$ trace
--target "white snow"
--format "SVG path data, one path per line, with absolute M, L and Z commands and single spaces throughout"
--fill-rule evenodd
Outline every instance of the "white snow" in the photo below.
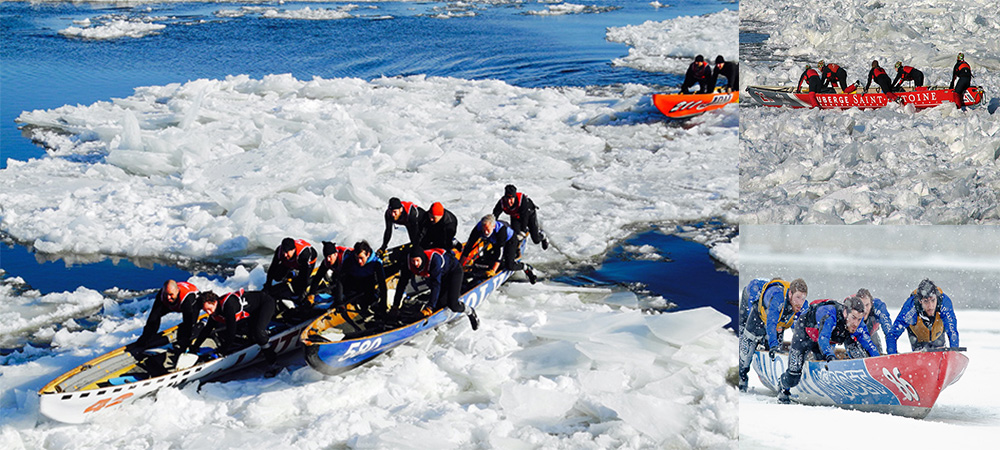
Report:
M 163 24 L 153 23 L 148 19 L 116 18 L 107 19 L 103 18 L 95 18 L 99 24 L 95 26 L 91 19 L 77 22 L 81 27 L 73 26 L 60 30 L 59 34 L 69 37 L 100 40 L 115 39 L 124 37 L 141 38 L 153 34 L 167 27 Z
M 529 260 L 540 262 L 599 255 L 627 234 L 626 225 L 638 222 L 679 222 L 719 216 L 732 222 L 737 193 L 735 179 L 736 109 L 701 117 L 688 129 L 668 127 L 661 123 L 628 123 L 630 112 L 649 90 L 634 86 L 623 96 L 592 95 L 578 88 L 524 89 L 498 82 L 416 76 L 407 78 L 298 80 L 286 74 L 255 79 L 245 76 L 139 88 L 130 98 L 21 114 L 19 122 L 36 126 L 34 138 L 45 143 L 53 157 L 24 161 L 9 160 L 0 184 L 3 230 L 43 252 L 135 256 L 170 255 L 203 259 L 221 259 L 274 248 L 284 236 L 349 243 L 362 239 L 379 241 L 386 198 L 396 196 L 425 206 L 440 200 L 460 218 L 460 239 L 495 203 L 505 184 L 514 183 L 540 206 L 540 216 L 555 250 L 529 253 Z M 75 154 L 96 155 L 98 162 L 78 162 L 60 157 Z M 405 241 L 405 233 L 396 232 L 394 242 Z
M 584 5 L 569 3 L 558 3 L 560 4 L 548 5 L 544 10 L 528 10 L 524 13 L 529 15 L 554 16 L 572 14 L 588 14 L 608 12 L 619 8 L 617 7 L 603 7 L 595 5 Z
M 606 36 L 609 41 L 623 43 L 631 47 L 627 56 L 615 59 L 612 64 L 650 72 L 685 73 L 695 56 L 700 54 L 710 61 L 714 61 L 717 55 L 722 55 L 726 60 L 733 61 L 737 60 L 739 11 L 728 9 L 702 16 L 683 16 L 659 22 L 648 21 L 640 25 L 631 25 L 623 27 L 609 27 Z
M 815 66 L 820 59 L 844 66 L 850 81 L 859 79 L 865 84 L 871 61 L 876 59 L 894 76 L 893 65 L 898 59 L 925 72 L 925 85 L 948 85 L 957 53 L 963 52 L 974 73 L 973 84 L 986 87 L 986 97 L 982 105 L 963 112 L 948 104 L 922 111 L 896 105 L 872 111 L 796 110 L 744 106 L 741 112 L 741 206 L 744 223 L 796 223 L 955 224 L 1000 222 L 1000 171 L 998 165 L 1000 142 L 1000 120 L 994 113 L 1000 102 L 993 87 L 1000 83 L 1000 13 L 992 0 L 957 0 L 946 5 L 934 1 L 850 0 L 839 2 L 836 14 L 829 14 L 829 2 L 807 0 L 798 2 L 795 14 L 787 14 L 787 3 L 775 0 L 747 0 L 739 5 L 743 24 L 770 35 L 761 54 L 742 55 L 741 85 L 795 85 L 807 62 Z

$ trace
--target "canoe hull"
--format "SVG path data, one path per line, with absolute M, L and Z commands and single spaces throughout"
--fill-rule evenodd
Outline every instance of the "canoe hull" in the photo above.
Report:
M 792 400 L 801 404 L 835 406 L 852 409 L 885 413 L 915 418 L 923 418 L 928 414 L 943 389 L 960 379 L 969 361 L 962 352 L 951 350 L 946 351 L 918 352 L 848 360 L 839 360 L 828 363 L 824 361 L 810 361 L 804 366 L 801 382 L 790 391 Z M 787 354 L 778 354 L 775 360 L 771 361 L 766 352 L 757 351 L 752 366 L 762 382 L 769 389 L 777 393 L 780 379 L 787 366 Z
M 731 103 L 737 103 L 739 99 L 739 91 L 733 92 L 717 92 L 709 94 L 653 94 L 653 103 L 660 112 L 670 118 L 679 119 L 696 116 L 709 111 L 720 109 Z
M 948 102 L 956 104 L 957 96 L 953 90 L 943 87 L 909 88 L 904 92 L 893 93 L 889 95 L 880 92 L 868 93 L 856 92 L 848 94 L 842 93 L 823 94 L 805 93 L 796 93 L 791 87 L 761 86 L 750 86 L 745 89 L 752 102 L 760 105 L 776 107 L 838 109 L 858 108 L 863 109 L 875 109 L 884 107 L 891 103 L 909 104 L 918 109 L 934 107 Z M 977 86 L 966 90 L 963 97 L 965 106 L 979 105 L 984 97 L 984 90 Z

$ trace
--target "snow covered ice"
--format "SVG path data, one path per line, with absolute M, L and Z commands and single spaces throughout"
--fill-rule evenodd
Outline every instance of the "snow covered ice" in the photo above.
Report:
M 785 2 L 774 0 L 741 1 L 741 28 L 770 35 L 759 54 L 741 55 L 741 85 L 796 85 L 806 63 L 815 66 L 820 59 L 846 68 L 849 82 L 859 79 L 864 83 L 873 59 L 894 76 L 893 64 L 898 60 L 924 71 L 926 85 L 948 86 L 957 53 L 964 52 L 974 76 L 971 84 L 986 87 L 986 98 L 980 106 L 961 112 L 952 103 L 921 111 L 895 105 L 875 110 L 817 110 L 751 107 L 744 103 L 741 113 L 740 183 L 742 223 L 778 223 L 971 224 L 1000 222 L 1000 162 L 1000 119 L 995 113 L 1000 101 L 993 87 L 1000 85 L 1000 15 L 993 0 L 960 0 L 943 5 L 937 2 L 847 0 L 839 3 L 836 14 L 830 14 L 828 2 L 808 0 L 799 3 L 795 14 L 788 14 Z
M 625 43 L 631 47 L 627 56 L 615 59 L 612 64 L 653 72 L 684 73 L 696 55 L 701 54 L 708 60 L 714 61 L 716 55 L 722 55 L 726 60 L 733 61 L 737 60 L 738 38 L 737 28 L 739 17 L 739 11 L 726 10 L 701 16 L 685 16 L 662 22 L 647 21 L 643 24 L 609 28 L 607 35 L 608 41 Z
M 687 121 L 683 127 L 663 122 L 649 101 L 650 86 L 523 88 L 500 81 L 421 76 L 299 79 L 285 73 L 256 77 L 241 75 L 138 88 L 128 97 L 23 113 L 18 121 L 48 152 L 44 158 L 8 161 L 0 181 L 3 233 L 44 253 L 128 257 L 158 257 L 241 265 L 225 280 L 192 277 L 198 287 L 219 292 L 262 285 L 264 256 L 286 236 L 345 244 L 379 238 L 387 198 L 395 196 L 426 206 L 438 200 L 459 217 L 459 239 L 495 204 L 506 183 L 513 183 L 536 202 L 552 247 L 546 252 L 530 246 L 525 259 L 543 270 L 594 261 L 639 227 L 654 223 L 683 223 L 714 219 L 737 222 L 737 107 Z M 723 378 L 736 359 L 736 341 L 723 314 L 710 309 L 658 314 L 643 312 L 634 294 L 543 283 L 508 283 L 478 310 L 482 327 L 474 333 L 465 320 L 429 333 L 343 376 L 325 377 L 294 359 L 278 377 L 266 380 L 254 371 L 222 381 L 168 390 L 97 419 L 96 425 L 69 426 L 41 418 L 34 392 L 56 376 L 138 336 L 152 303 L 147 292 L 98 292 L 86 289 L 45 295 L 19 291 L 13 279 L 0 284 L 0 337 L 37 343 L 0 358 L 0 447 L 153 446 L 197 447 L 205 443 L 260 447 L 462 448 L 472 444 L 495 448 L 735 448 L 738 427 L 737 393 Z M 735 264 L 739 244 L 712 242 L 720 260 Z M 679 338 L 673 331 L 678 320 L 698 331 Z M 642 33 L 654 37 L 664 29 L 652 27 Z M 37 318 L 26 309 L 51 309 Z M 167 316 L 164 327 L 178 323 L 179 317 Z M 393 245 L 406 240 L 397 229 Z

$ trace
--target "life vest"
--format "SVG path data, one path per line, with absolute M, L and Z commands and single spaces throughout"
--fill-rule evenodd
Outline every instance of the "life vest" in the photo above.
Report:
M 243 297 L 245 290 L 241 288 L 239 291 L 231 292 L 226 294 L 219 299 L 215 312 L 211 316 L 213 320 L 221 323 L 225 323 L 225 318 L 222 314 L 225 302 L 231 297 L 235 297 L 240 305 L 240 310 L 235 315 L 235 320 L 238 321 L 249 317 L 249 313 L 245 310 L 247 303 Z
M 403 210 L 398 220 L 393 220 L 393 224 L 394 223 L 401 225 L 407 224 L 407 219 L 412 210 L 419 207 L 412 202 L 402 201 L 400 203 L 402 204 Z
M 816 342 L 819 341 L 820 328 L 816 316 L 820 307 L 831 305 L 835 307 L 836 323 L 831 334 L 831 343 L 844 343 L 851 337 L 851 333 L 846 329 L 846 321 L 841 319 L 843 316 L 843 305 L 835 300 L 824 299 L 811 302 L 809 310 L 803 318 L 806 332 L 810 339 Z
M 283 265 L 290 268 L 294 270 L 300 270 L 298 259 L 302 252 L 308 249 L 312 248 L 311 244 L 304 240 L 299 239 L 294 241 L 295 245 L 295 254 L 291 260 L 286 261 L 282 260 Z M 310 265 L 314 265 L 316 261 L 315 251 L 312 258 L 308 264 Z
M 181 312 L 183 302 L 188 295 L 196 294 L 198 290 L 196 286 L 187 282 L 177 282 L 178 290 L 178 300 L 176 303 L 172 303 L 166 300 L 165 292 L 161 292 L 162 296 L 161 299 L 166 306 L 173 312 Z
M 408 257 L 408 266 L 413 274 L 426 278 L 431 276 L 430 269 L 430 265 L 434 254 L 440 255 L 443 259 L 445 251 L 442 249 L 431 249 L 429 250 L 424 250 L 426 262 L 423 266 L 423 268 L 413 265 L 411 260 Z
M 768 288 L 774 285 L 782 286 L 782 297 L 785 301 L 784 306 L 779 314 L 778 322 L 775 324 L 776 328 L 785 329 L 789 328 L 793 324 L 795 316 L 793 311 L 786 299 L 787 293 L 790 287 L 790 283 L 786 281 L 778 279 L 773 279 L 764 285 L 761 289 L 756 300 L 758 304 L 758 310 L 763 323 L 767 324 L 767 315 L 768 307 L 767 303 L 764 299 L 764 295 Z
M 877 78 L 883 75 L 887 75 L 885 71 L 885 70 L 880 67 L 876 67 L 872 69 L 874 79 L 875 78 Z
M 916 337 L 918 342 L 932 342 L 938 339 L 944 331 L 944 322 L 941 317 L 939 311 L 936 311 L 930 328 L 928 328 L 919 314 L 916 323 L 909 327 Z
M 904 73 L 903 79 L 908 80 L 912 78 L 912 72 L 914 68 L 910 66 L 903 66 L 902 69 L 903 75 Z
M 954 71 L 956 75 L 960 74 L 963 70 L 967 71 L 971 73 L 971 68 L 969 64 L 964 61 L 963 61 L 958 64 L 957 64 L 955 69 Z
M 815 70 L 810 68 L 805 71 L 802 77 L 802 79 L 807 81 L 813 77 L 818 77 L 819 75 Z
M 840 66 L 836 64 L 831 63 L 826 66 L 829 72 L 833 73 L 834 74 L 840 70 Z
M 834 81 L 839 81 L 839 77 L 838 77 L 837 73 L 840 69 L 839 65 L 830 63 L 826 67 L 827 71 L 826 72 L 825 78 Z
M 505 197 L 501 203 L 503 211 L 509 215 L 513 219 L 520 219 L 519 209 L 521 205 L 522 199 L 522 193 L 518 192 L 515 195 L 515 203 L 509 207 L 507 201 Z

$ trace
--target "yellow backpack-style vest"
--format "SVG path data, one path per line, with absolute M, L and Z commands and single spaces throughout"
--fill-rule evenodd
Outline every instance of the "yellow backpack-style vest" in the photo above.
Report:
M 773 285 L 780 285 L 783 290 L 782 297 L 785 298 L 790 287 L 790 283 L 786 281 L 778 279 L 773 279 L 767 283 L 762 287 L 757 299 L 758 305 L 758 310 L 763 323 L 767 324 L 767 306 L 764 300 L 764 295 L 767 289 Z M 784 313 L 784 305 L 782 305 L 782 310 L 779 314 L 779 319 L 776 325 L 777 329 L 785 329 L 790 328 L 794 321 L 794 312 L 783 318 L 780 314 Z

